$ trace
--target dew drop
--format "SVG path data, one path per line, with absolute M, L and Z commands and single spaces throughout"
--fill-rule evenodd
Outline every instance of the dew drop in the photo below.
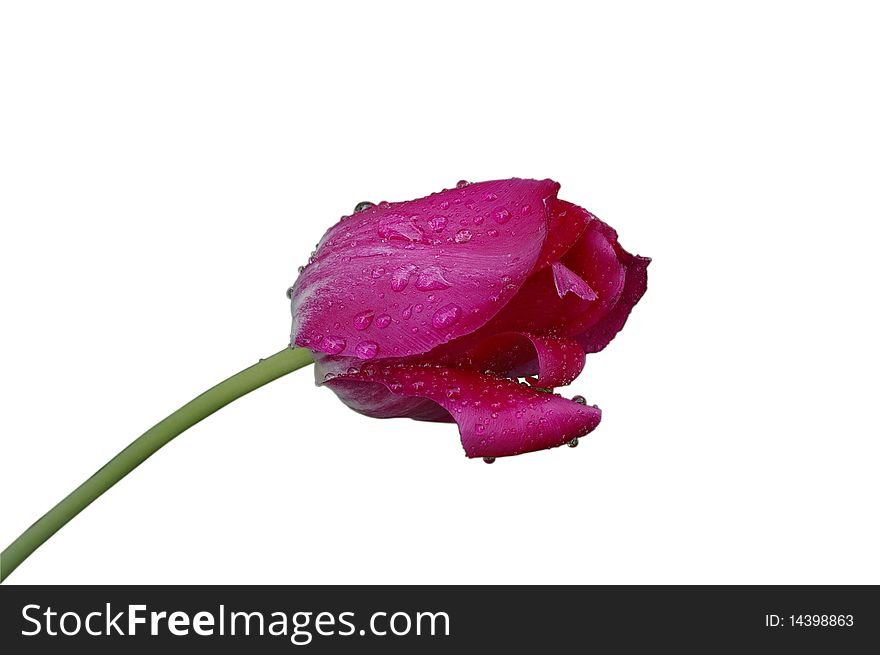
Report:
M 576 395 L 572 397 L 572 401 L 580 405 L 584 405 L 584 407 L 587 403 L 586 398 L 581 395 Z
M 495 462 L 497 458 L 493 457 L 484 457 L 483 460 L 486 464 L 491 464 Z
M 438 329 L 443 329 L 448 328 L 458 322 L 461 317 L 462 311 L 460 307 L 454 304 L 447 304 L 436 311 L 433 316 L 432 321 L 433 326 Z
M 506 209 L 502 208 L 498 208 L 492 212 L 492 217 L 498 224 L 505 224 L 510 220 L 511 216 L 510 212 Z
M 459 180 L 456 184 L 456 188 L 460 189 L 468 186 L 469 182 L 465 180 Z
M 380 267 L 373 269 L 371 273 L 372 278 L 377 279 L 383 276 L 386 272 L 384 268 Z
M 428 222 L 429 227 L 435 232 L 440 232 L 444 230 L 449 220 L 444 216 L 438 216 L 431 217 Z
M 421 240 L 423 235 L 422 231 L 415 223 L 412 217 L 408 218 L 402 215 L 396 214 L 387 217 L 381 221 L 377 229 L 378 236 L 384 239 L 400 240 L 411 242 L 416 242 Z
M 497 199 L 498 198 L 497 194 L 490 192 L 488 192 L 483 195 L 483 200 L 488 201 L 492 201 Z
M 468 242 L 473 238 L 473 234 L 470 230 L 466 229 L 460 229 L 456 234 L 454 238 L 455 242 L 459 244 Z
M 452 285 L 444 278 L 442 269 L 437 266 L 431 266 L 423 270 L 419 275 L 416 282 L 416 286 L 420 291 L 439 290 L 443 290 L 448 288 Z
M 578 446 L 579 440 L 576 436 L 567 443 L 570 448 L 574 448 Z
M 354 209 L 354 213 L 358 213 L 365 210 L 375 206 L 375 204 L 369 201 L 362 201 L 357 204 Z
M 356 346 L 355 353 L 359 358 L 365 360 L 372 359 L 377 355 L 379 348 L 378 343 L 371 341 L 363 341 Z
M 354 325 L 356 329 L 362 331 L 368 329 L 373 320 L 374 314 L 373 310 L 366 310 L 356 315 L 354 319 Z
M 392 290 L 399 292 L 405 289 L 408 284 L 410 276 L 414 274 L 417 270 L 416 265 L 409 264 L 399 268 L 392 273 L 391 280 L 391 286 Z
M 391 319 L 390 315 L 382 313 L 375 317 L 375 324 L 377 328 L 386 328 L 391 323 Z
M 329 354 L 336 354 L 345 349 L 346 343 L 345 339 L 343 337 L 334 335 L 328 335 L 323 340 L 322 350 Z
M 487 229 L 487 234 L 492 237 L 496 237 L 499 234 L 497 230 L 493 229 L 489 229 L 488 231 Z
M 292 286 L 288 288 L 286 292 L 286 295 L 288 299 L 292 299 L 292 298 L 294 287 Z
M 449 201 L 443 201 L 438 205 L 439 209 L 444 210 L 448 209 L 449 205 Z
M 524 215 L 528 215 L 531 211 L 531 206 L 528 204 L 526 204 L 521 207 L 521 213 Z

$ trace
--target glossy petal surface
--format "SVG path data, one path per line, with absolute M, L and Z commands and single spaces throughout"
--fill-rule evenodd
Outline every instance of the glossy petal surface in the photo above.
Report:
M 556 182 L 514 179 L 474 184 L 437 193 L 422 199 L 398 203 L 381 203 L 344 219 L 325 234 L 311 263 L 304 270 L 292 289 L 293 343 L 319 352 L 369 359 L 417 355 L 481 327 L 496 314 L 523 284 L 536 265 L 549 230 L 548 204 L 559 190 Z

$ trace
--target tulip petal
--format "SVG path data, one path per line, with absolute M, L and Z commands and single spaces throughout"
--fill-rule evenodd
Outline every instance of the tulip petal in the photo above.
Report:
M 577 242 L 562 258 L 561 263 L 585 282 L 596 295 L 595 300 L 588 300 L 571 293 L 562 297 L 558 295 L 552 266 L 536 272 L 529 278 L 516 295 L 480 332 L 488 334 L 508 331 L 525 332 L 533 334 L 551 334 L 574 337 L 585 332 L 609 313 L 621 297 L 626 277 L 626 266 L 620 261 L 616 247 L 616 233 L 608 226 L 597 219 L 593 219 Z
M 537 379 L 528 378 L 529 382 L 535 386 L 546 388 L 552 388 L 569 385 L 580 374 L 583 369 L 585 361 L 585 353 L 579 343 L 573 339 L 554 337 L 542 337 L 534 335 L 526 335 L 531 341 L 537 353 L 539 365 L 539 375 Z
M 457 357 L 433 358 L 434 363 L 486 373 L 502 377 L 525 377 L 533 385 L 544 388 L 553 388 L 568 385 L 580 374 L 584 367 L 585 353 L 576 339 L 509 332 L 491 336 Z M 529 377 L 538 374 L 537 379 Z
M 550 216 L 550 223 L 548 236 L 545 242 L 535 270 L 542 268 L 552 262 L 557 261 L 574 246 L 586 229 L 589 222 L 595 218 L 590 212 L 578 206 L 566 201 L 553 198 L 548 201 Z
M 601 410 L 531 388 L 510 380 L 463 370 L 435 367 L 419 367 L 408 365 L 386 366 L 369 363 L 356 372 L 333 377 L 324 381 L 350 408 L 370 416 L 386 418 L 399 417 L 422 418 L 415 413 L 425 414 L 424 401 L 432 402 L 444 410 L 459 426 L 462 444 L 468 457 L 501 457 L 559 446 L 590 432 L 600 423 Z
M 538 263 L 550 224 L 549 211 L 558 189 L 557 182 L 515 179 L 472 184 L 412 201 L 397 203 L 380 203 L 343 220 L 326 233 L 310 263 L 292 288 L 293 342 L 314 351 L 363 359 L 404 357 L 421 354 L 483 326 L 514 296 Z
M 624 326 L 632 309 L 636 305 L 647 290 L 647 268 L 650 262 L 650 258 L 631 255 L 618 245 L 618 255 L 626 270 L 626 276 L 623 290 L 619 300 L 611 311 L 604 316 L 594 325 L 576 337 L 585 352 L 591 353 L 600 351 L 609 343 Z

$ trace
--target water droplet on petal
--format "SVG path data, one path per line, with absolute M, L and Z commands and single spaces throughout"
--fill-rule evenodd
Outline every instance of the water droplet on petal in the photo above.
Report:
M 483 460 L 486 464 L 491 464 L 495 462 L 497 458 L 493 457 L 484 457 Z
M 498 197 L 495 193 L 489 192 L 488 192 L 483 195 L 483 200 L 488 201 L 492 201 L 497 199 Z
M 444 210 L 448 209 L 449 205 L 449 201 L 443 201 L 438 205 L 439 209 Z
M 444 230 L 449 220 L 444 216 L 438 216 L 431 217 L 428 222 L 429 227 L 435 232 L 440 232 Z
M 384 239 L 390 239 L 414 242 L 420 241 L 423 236 L 422 230 L 415 223 L 413 217 L 408 217 L 398 214 L 393 214 L 384 218 L 380 223 L 377 229 L 378 236 Z
M 416 286 L 420 291 L 437 290 L 443 290 L 448 288 L 452 285 L 444 278 L 442 269 L 438 266 L 431 266 L 423 270 L 419 275 L 416 282 Z
M 581 395 L 576 395 L 572 397 L 572 401 L 580 405 L 586 405 L 587 403 L 586 398 Z
M 505 224 L 510 220 L 511 216 L 510 212 L 506 209 L 502 208 L 498 208 L 492 212 L 492 217 L 498 224 Z
M 375 324 L 377 328 L 386 328 L 391 322 L 391 316 L 383 313 L 378 315 L 375 320 Z
M 465 187 L 469 185 L 469 182 L 465 180 L 459 180 L 456 185 L 456 188 L 460 189 Z
M 579 440 L 576 436 L 567 443 L 570 448 L 574 448 L 578 446 Z
M 458 305 L 452 304 L 447 304 L 436 311 L 432 319 L 432 323 L 435 328 L 440 329 L 448 328 L 458 322 L 461 317 L 462 311 Z
M 365 341 L 358 344 L 355 349 L 355 353 L 359 358 L 367 360 L 373 358 L 377 355 L 379 348 L 378 343 L 371 341 Z
M 527 204 L 526 204 L 521 207 L 521 213 L 524 215 L 528 215 L 531 211 L 531 205 Z
M 365 330 L 370 326 L 373 320 L 374 314 L 373 310 L 366 310 L 361 312 L 355 316 L 354 323 L 355 328 L 360 331 Z
M 473 234 L 470 230 L 466 229 L 461 229 L 455 234 L 454 241 L 459 244 L 468 242 L 473 238 Z
M 345 349 L 346 343 L 345 339 L 343 337 L 332 335 L 328 335 L 323 340 L 322 350 L 329 354 L 336 354 Z
M 404 290 L 408 284 L 410 276 L 416 273 L 417 269 L 416 265 L 408 264 L 397 269 L 392 273 L 391 280 L 391 289 L 397 292 Z
M 381 267 L 379 267 L 372 270 L 371 275 L 374 279 L 377 279 L 381 277 L 385 274 L 385 269 Z
M 488 231 L 487 229 L 487 234 L 492 237 L 496 237 L 499 234 L 497 230 L 493 229 L 489 229 Z
M 375 206 L 375 204 L 371 202 L 367 201 L 362 201 L 357 204 L 354 209 L 354 213 L 360 212 Z
M 290 299 L 292 298 L 294 287 L 292 286 L 287 289 L 286 294 L 287 298 Z

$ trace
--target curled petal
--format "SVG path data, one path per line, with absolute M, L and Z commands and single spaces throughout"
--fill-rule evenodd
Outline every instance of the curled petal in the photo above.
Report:
M 582 372 L 585 361 L 585 354 L 579 343 L 573 339 L 557 337 L 543 337 L 532 335 L 526 335 L 531 341 L 537 353 L 539 365 L 539 375 L 537 379 L 529 378 L 529 382 L 535 386 L 546 388 L 553 388 L 570 384 Z
M 581 299 L 589 301 L 596 300 L 598 296 L 594 290 L 579 276 L 559 261 L 551 263 L 552 270 L 555 287 L 558 295 L 561 299 L 569 292 L 573 293 Z
M 468 457 L 497 457 L 513 455 L 562 445 L 593 430 L 600 422 L 601 412 L 597 409 L 527 387 L 510 380 L 463 370 L 436 367 L 390 366 L 367 364 L 355 373 L 347 373 L 324 381 L 344 402 L 357 411 L 376 417 L 418 417 L 411 412 L 426 412 L 425 406 L 413 399 L 432 402 L 447 413 L 459 426 L 462 444 Z
M 449 358 L 443 362 L 457 368 L 464 368 L 480 372 L 486 372 L 503 377 L 526 377 L 533 385 L 544 388 L 553 388 L 570 384 L 583 371 L 585 354 L 579 342 L 570 338 L 510 332 L 492 336 L 481 342 L 457 358 Z M 529 378 L 537 374 L 537 379 Z
M 415 356 L 476 330 L 490 320 L 518 291 L 539 260 L 551 221 L 548 213 L 556 198 L 557 182 L 513 179 L 467 185 L 408 202 L 378 204 L 344 219 L 325 234 L 313 258 L 292 288 L 293 342 L 314 351 L 366 360 Z

